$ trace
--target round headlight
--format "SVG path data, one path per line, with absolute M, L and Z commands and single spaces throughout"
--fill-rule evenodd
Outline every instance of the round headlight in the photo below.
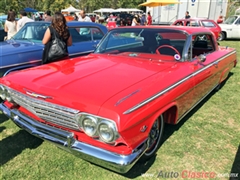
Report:
M 101 122 L 98 127 L 98 129 L 99 137 L 100 137 L 102 141 L 109 143 L 115 140 L 115 132 L 114 127 L 111 123 Z
M 8 90 L 6 88 L 5 92 L 6 91 L 5 95 L 6 93 L 6 100 L 10 102 L 12 102 L 12 98 Z
M 87 135 L 92 137 L 93 136 L 96 134 L 97 128 L 97 119 L 93 117 L 89 116 L 86 116 L 82 121 L 82 127 L 84 131 Z
M 6 98 L 6 91 L 4 87 L 5 86 L 0 85 L 0 96 L 4 101 Z

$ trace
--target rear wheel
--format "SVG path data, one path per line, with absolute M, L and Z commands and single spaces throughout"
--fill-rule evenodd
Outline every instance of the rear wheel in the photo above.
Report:
M 144 162 L 149 159 L 153 156 L 154 156 L 160 146 L 160 143 L 163 135 L 164 125 L 164 120 L 162 114 L 161 116 L 157 118 L 153 124 L 149 133 L 148 140 L 148 148 L 144 155 L 141 157 L 140 161 L 143 162 Z
M 218 38 L 219 41 L 223 41 L 226 37 L 225 33 L 223 32 L 221 32 Z

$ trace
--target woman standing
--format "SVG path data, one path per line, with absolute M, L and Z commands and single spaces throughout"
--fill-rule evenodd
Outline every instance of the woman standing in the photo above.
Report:
M 139 18 L 140 17 L 136 14 L 135 14 L 132 20 L 132 22 L 131 26 L 135 26 L 140 25 Z
M 53 17 L 52 19 L 52 23 L 51 24 L 46 31 L 43 38 L 42 43 L 45 45 L 43 53 L 42 62 L 44 64 L 51 62 L 52 62 L 52 60 L 48 58 L 49 50 L 52 44 L 52 42 L 55 38 L 55 36 L 64 42 L 65 42 L 65 50 L 68 54 L 68 46 L 71 46 L 72 44 L 72 38 L 66 24 L 66 20 L 62 13 L 58 12 L 56 12 Z M 64 56 L 66 57 L 62 57 L 58 59 L 54 59 L 54 61 L 62 60 L 68 58 L 68 55 Z
M 11 37 L 13 37 L 17 31 L 17 21 L 15 19 L 15 12 L 13 11 L 9 11 L 8 14 L 7 19 L 5 23 L 4 28 L 5 32 L 7 32 L 7 39 L 11 39 Z

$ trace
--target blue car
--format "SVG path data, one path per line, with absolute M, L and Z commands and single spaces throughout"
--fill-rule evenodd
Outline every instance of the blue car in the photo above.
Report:
M 20 31 L 15 34 L 12 39 L 0 43 L 0 77 L 5 75 L 13 71 L 27 68 L 35 66 L 40 65 L 42 60 L 42 55 L 44 46 L 42 42 L 43 37 L 46 30 L 50 24 L 49 22 L 38 21 L 36 22 L 32 22 L 26 23 L 24 27 L 20 29 Z M 89 54 L 94 51 L 95 48 L 99 42 L 108 31 L 105 25 L 97 24 L 98 23 L 85 22 L 71 21 L 67 23 L 73 41 L 72 46 L 68 46 L 69 56 L 72 57 Z

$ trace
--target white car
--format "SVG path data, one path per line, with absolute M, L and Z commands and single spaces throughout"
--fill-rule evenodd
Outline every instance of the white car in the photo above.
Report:
M 221 27 L 222 31 L 219 36 L 218 40 L 221 40 L 219 41 L 226 39 L 240 39 L 240 15 L 234 15 L 229 17 L 221 24 L 218 25 Z

